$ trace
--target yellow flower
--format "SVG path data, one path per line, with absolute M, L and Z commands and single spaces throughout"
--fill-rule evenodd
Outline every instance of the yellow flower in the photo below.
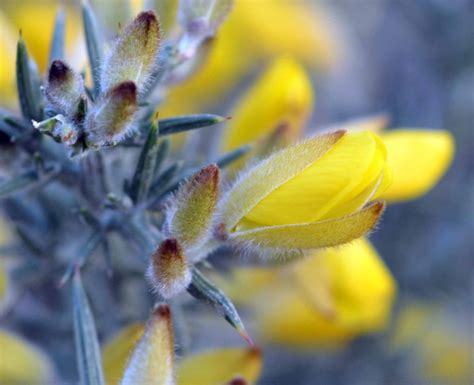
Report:
M 391 348 L 396 351 L 408 351 L 414 353 L 414 364 L 422 375 L 431 383 L 440 383 L 448 385 L 469 384 L 472 373 L 472 342 L 469 338 L 469 326 L 467 320 L 464 324 L 450 314 L 451 318 L 432 305 L 415 303 L 405 305 L 398 316 L 391 342 Z
M 314 98 L 310 79 L 308 75 L 298 62 L 288 57 L 280 57 L 272 63 L 258 80 L 244 95 L 231 114 L 232 118 L 225 132 L 223 143 L 223 150 L 227 152 L 267 136 L 276 130 L 282 124 L 286 126 L 284 134 L 284 142 L 288 142 L 299 135 L 310 114 Z
M 454 139 L 448 131 L 442 130 L 414 130 L 398 129 L 385 133 L 381 136 L 387 148 L 388 154 L 388 161 L 393 173 L 393 183 L 380 197 L 392 201 L 399 201 L 417 198 L 430 190 L 441 178 L 451 163 L 454 152 Z
M 231 241 L 272 249 L 310 249 L 338 245 L 362 236 L 375 225 L 384 207 L 383 203 L 366 204 L 375 199 L 386 189 L 390 182 L 390 173 L 386 165 L 386 151 L 382 141 L 376 134 L 369 132 L 346 133 L 341 131 L 331 133 L 316 136 L 293 146 L 281 150 L 242 174 L 224 198 L 220 208 L 222 220 L 226 226 Z
M 134 347 L 143 335 L 144 328 L 142 324 L 138 323 L 133 323 L 119 331 L 112 339 L 105 344 L 102 350 L 102 360 L 106 384 L 111 385 L 118 385 L 124 373 L 128 359 L 133 351 Z
M 338 346 L 361 334 L 379 331 L 387 325 L 396 291 L 395 281 L 375 250 L 366 239 L 360 239 L 346 245 L 312 253 L 305 259 L 283 269 L 271 268 L 241 268 L 234 271 L 230 282 L 223 286 L 233 300 L 249 304 L 250 297 L 252 307 L 256 313 L 259 332 L 267 341 L 303 347 L 313 346 L 326 347 Z M 240 292 L 242 286 L 252 287 L 252 296 L 242 296 Z
M 220 385 L 229 383 L 233 379 L 239 377 L 245 379 L 249 385 L 255 384 L 260 374 L 262 365 L 260 352 L 258 350 L 249 348 L 225 348 L 221 349 L 199 353 L 190 357 L 183 359 L 178 368 L 177 379 L 178 385 Z
M 163 116 L 201 111 L 205 107 L 221 99 L 247 73 L 268 60 L 281 55 L 288 55 L 294 57 L 315 69 L 328 68 L 337 58 L 337 38 L 330 32 L 331 28 L 328 24 L 328 19 L 318 5 L 285 0 L 253 1 L 237 0 L 233 9 L 212 43 L 211 52 L 196 74 L 183 84 L 175 87 L 160 110 Z M 271 22 L 262 22 L 262 20 L 271 20 Z
M 182 385 L 222 385 L 239 376 L 247 380 L 249 385 L 254 384 L 260 374 L 262 363 L 259 350 L 244 348 L 225 348 L 196 354 L 186 357 L 179 362 L 176 372 L 177 384 Z M 123 329 L 109 342 L 103 347 L 103 357 L 104 371 L 107 385 L 118 385 L 125 369 L 128 359 L 137 343 L 142 338 L 144 327 L 140 324 L 131 324 Z M 162 352 L 163 357 L 167 352 Z
M 0 384 L 7 385 L 46 385 L 52 383 L 52 367 L 48 358 L 35 347 L 21 338 L 10 333 L 4 330 L 0 329 L 0 344 L 1 348 L 0 371 Z

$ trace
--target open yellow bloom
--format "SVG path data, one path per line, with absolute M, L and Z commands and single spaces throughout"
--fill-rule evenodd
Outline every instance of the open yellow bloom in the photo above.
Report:
M 222 147 L 224 151 L 229 151 L 267 136 L 276 130 L 280 125 L 285 125 L 285 129 L 283 141 L 287 143 L 299 135 L 311 112 L 314 97 L 309 76 L 298 62 L 288 57 L 280 57 L 269 66 L 260 78 L 244 95 L 231 114 L 233 117 L 226 129 Z
M 430 190 L 441 178 L 451 163 L 454 152 L 454 139 L 448 131 L 442 130 L 418 130 L 398 129 L 381 134 L 381 136 L 387 148 L 388 154 L 388 161 L 393 173 L 393 183 L 380 197 L 390 201 L 399 201 L 417 198 Z
M 247 380 L 249 385 L 254 384 L 260 375 L 262 364 L 261 355 L 257 350 L 245 348 L 225 348 L 196 354 L 186 357 L 178 363 L 176 376 L 178 385 L 222 385 L 239 376 Z M 131 324 L 123 329 L 110 341 L 103 347 L 103 358 L 104 372 L 107 385 L 118 385 L 125 369 L 128 360 L 135 346 L 142 336 L 144 331 L 143 324 Z
M 242 174 L 223 200 L 221 207 L 222 220 L 226 226 L 232 241 L 273 249 L 310 249 L 338 245 L 360 237 L 375 225 L 384 207 L 383 203 L 366 204 L 375 199 L 386 189 L 390 182 L 390 172 L 386 165 L 386 152 L 384 144 L 376 134 L 367 131 L 350 133 L 339 131 L 317 136 L 281 150 Z
M 0 329 L 0 384 L 7 385 L 47 385 L 52 383 L 52 375 L 53 373 L 51 363 L 47 357 L 35 347 L 21 338 L 6 331 Z
M 232 11 L 213 41 L 210 54 L 196 74 L 183 84 L 175 87 L 160 110 L 163 116 L 201 111 L 205 107 L 221 99 L 244 75 L 275 56 L 288 55 L 315 69 L 326 68 L 337 60 L 337 41 L 320 6 L 313 4 L 282 0 L 258 1 L 237 0 Z M 272 20 L 263 24 L 261 20 Z
M 259 332 L 267 341 L 303 347 L 317 346 L 322 347 L 338 346 L 361 334 L 379 331 L 387 325 L 396 292 L 395 281 L 375 250 L 366 239 L 360 239 L 345 245 L 313 253 L 305 259 L 285 268 L 241 268 L 234 271 L 229 284 L 223 286 L 232 299 L 240 303 L 250 304 L 256 313 Z M 241 295 L 240 291 L 243 286 L 252 288 L 252 296 Z

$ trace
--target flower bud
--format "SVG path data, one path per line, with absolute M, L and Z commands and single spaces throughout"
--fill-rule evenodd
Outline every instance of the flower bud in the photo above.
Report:
M 219 169 L 215 164 L 211 164 L 193 175 L 189 181 L 180 188 L 169 208 L 166 229 L 171 235 L 175 237 L 182 243 L 185 248 L 196 248 L 202 245 L 209 237 L 219 190 L 219 186 L 220 174 Z
M 151 384 L 170 385 L 174 384 L 173 373 L 174 345 L 174 341 L 171 316 L 169 307 L 165 304 L 160 304 L 154 311 L 147 324 L 145 332 L 134 351 L 130 359 L 122 381 L 121 385 Z
M 181 246 L 176 239 L 171 238 L 163 241 L 158 248 L 153 254 L 146 274 L 148 280 L 152 286 L 154 291 L 166 299 L 173 297 L 186 289 L 191 282 L 191 275 L 186 257 Z
M 45 93 L 48 100 L 57 112 L 71 118 L 75 118 L 78 112 L 81 101 L 85 98 L 84 93 L 84 85 L 81 76 L 71 69 L 67 64 L 60 60 L 56 60 L 51 63 L 48 75 L 47 84 L 45 89 Z
M 132 23 L 126 27 L 117 39 L 109 54 L 103 62 L 101 79 L 100 83 L 103 92 L 106 92 L 117 84 L 127 81 L 132 81 L 136 84 L 139 91 L 143 90 L 152 73 L 157 61 L 160 41 L 160 26 L 156 14 L 152 11 L 147 11 L 139 14 Z
M 138 107 L 137 87 L 133 81 L 127 81 L 117 85 L 108 92 L 100 99 L 95 107 L 88 115 L 86 123 L 86 131 L 88 144 L 95 146 L 102 146 L 115 143 L 122 140 L 133 131 L 133 120 Z

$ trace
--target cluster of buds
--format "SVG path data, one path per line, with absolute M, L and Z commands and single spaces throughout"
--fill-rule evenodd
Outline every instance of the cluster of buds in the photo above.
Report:
M 117 144 L 133 132 L 138 109 L 139 98 L 146 89 L 157 65 L 160 43 L 160 25 L 156 15 L 152 10 L 141 13 L 120 33 L 107 56 L 102 61 L 99 69 L 97 63 L 91 63 L 94 86 L 94 90 L 87 90 L 81 75 L 76 72 L 62 60 L 54 60 L 50 66 L 45 89 L 45 93 L 50 109 L 57 114 L 42 122 L 34 122 L 35 127 L 51 135 L 55 140 L 80 149 L 95 148 Z
M 149 280 L 157 292 L 164 298 L 169 298 L 186 289 L 191 281 L 190 265 L 199 261 L 207 256 L 209 243 L 212 243 L 212 230 L 219 193 L 220 171 L 216 164 L 211 164 L 198 172 L 182 185 L 170 202 L 167 211 L 167 217 L 163 227 L 163 233 L 166 237 L 154 253 L 147 274 Z

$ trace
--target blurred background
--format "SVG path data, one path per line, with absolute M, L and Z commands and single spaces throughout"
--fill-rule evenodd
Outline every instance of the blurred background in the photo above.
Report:
M 384 330 L 353 336 L 343 343 L 299 347 L 266 339 L 255 339 L 263 347 L 264 363 L 259 385 L 374 385 L 378 384 L 419 385 L 443 384 L 466 385 L 474 382 L 474 262 L 473 255 L 474 215 L 473 135 L 474 107 L 474 0 L 335 0 L 331 1 L 263 0 L 241 0 L 236 7 L 237 16 L 231 16 L 214 44 L 220 58 L 211 57 L 211 74 L 198 73 L 190 82 L 171 91 L 170 98 L 163 106 L 163 114 L 231 111 L 235 101 L 271 60 L 281 54 L 290 54 L 301 62 L 311 76 L 316 94 L 314 108 L 307 132 L 350 119 L 383 113 L 390 118 L 389 127 L 447 129 L 455 137 L 456 151 L 452 165 L 438 185 L 425 195 L 414 200 L 391 205 L 385 213 L 381 226 L 370 238 L 394 279 L 398 288 L 392 312 Z M 0 0 L 0 103 L 3 108 L 17 109 L 14 82 L 15 45 L 19 28 L 41 71 L 45 71 L 51 33 L 57 2 L 44 0 Z M 71 330 L 52 331 L 38 326 L 24 314 L 35 311 L 40 319 L 47 310 L 28 298 L 0 316 L 0 326 L 14 330 L 35 343 L 49 354 L 64 379 L 73 382 L 75 377 L 72 346 L 64 345 L 64 339 L 72 337 Z M 228 327 L 203 309 L 190 324 L 192 349 L 241 343 Z M 85 62 L 78 4 L 65 1 L 68 17 L 68 52 L 72 62 L 79 70 Z M 126 3 L 120 0 L 92 1 L 106 30 L 112 38 L 117 22 L 126 23 Z M 111 326 L 100 299 L 96 303 L 99 329 L 105 337 L 112 333 L 102 331 L 119 328 L 116 322 Z M 130 319 L 145 317 L 147 301 L 136 314 L 140 305 L 134 302 L 128 310 Z M 252 310 L 243 305 L 243 316 L 252 331 L 258 333 Z M 166 34 L 172 19 L 164 8 L 160 14 Z M 146 289 L 135 279 L 126 289 L 146 294 Z M 51 285 L 38 295 L 47 297 L 55 288 Z M 126 292 L 123 298 L 135 298 L 138 294 Z M 227 62 L 228 66 L 219 66 L 220 61 Z

